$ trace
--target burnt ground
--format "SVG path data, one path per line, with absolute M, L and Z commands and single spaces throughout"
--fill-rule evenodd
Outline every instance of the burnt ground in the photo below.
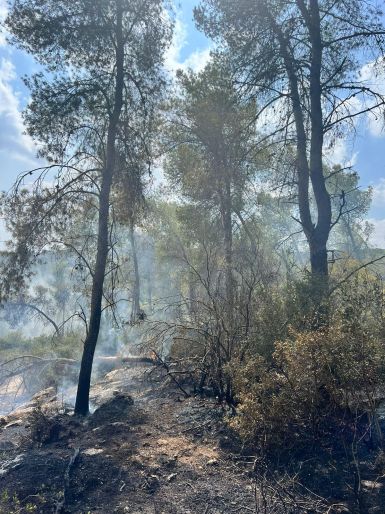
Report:
M 156 370 L 152 379 L 149 368 L 137 368 L 112 371 L 92 389 L 92 401 L 98 408 L 85 422 L 64 414 L 52 414 L 59 406 L 47 395 L 43 400 L 43 412 L 31 411 L 30 407 L 4 420 L 0 443 L 3 464 L 0 468 L 1 513 L 21 512 L 116 513 L 186 513 L 255 512 L 254 486 L 250 476 L 250 469 L 224 448 L 231 443 L 221 423 L 223 411 L 215 401 L 184 397 L 163 381 Z M 25 428 L 25 417 L 32 426 Z M 31 429 L 35 440 L 31 442 Z
M 92 398 L 96 411 L 85 420 L 72 417 L 56 399 L 52 390 L 47 390 L 31 404 L 1 421 L 0 446 L 0 514 L 45 513 L 97 513 L 104 514 L 123 513 L 174 514 L 289 513 L 334 512 L 385 513 L 381 479 L 362 480 L 363 487 L 367 487 L 371 500 L 365 506 L 346 503 L 343 494 L 327 502 L 303 489 L 295 497 L 284 478 L 255 468 L 255 457 L 239 444 L 224 422 L 225 409 L 213 399 L 186 398 L 171 384 L 166 381 L 163 372 L 156 368 L 137 367 L 112 371 L 92 388 Z M 323 469 L 312 466 L 313 484 L 318 481 L 332 482 Z M 354 488 L 347 478 L 347 488 Z

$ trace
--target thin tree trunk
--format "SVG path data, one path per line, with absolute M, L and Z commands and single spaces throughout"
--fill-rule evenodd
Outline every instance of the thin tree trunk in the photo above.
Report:
M 231 195 L 231 190 L 230 179 L 226 180 L 224 195 L 221 195 L 221 212 L 223 231 L 223 235 L 225 266 L 225 284 L 227 320 L 227 330 L 231 337 L 233 331 L 234 319 L 234 290 L 233 267 L 233 245 L 232 222 Z M 230 353 L 230 346 L 227 347 Z
M 147 294 L 148 300 L 147 298 L 148 304 L 148 309 L 151 314 L 152 314 L 153 310 L 152 299 L 152 273 L 150 272 L 147 284 Z
M 140 314 L 141 309 L 140 304 L 140 279 L 138 262 L 133 221 L 131 219 L 130 221 L 129 236 L 133 260 L 134 270 L 134 283 L 132 304 L 131 315 L 131 323 L 137 321 Z
M 146 275 L 147 285 L 147 296 L 148 310 L 152 315 L 153 309 L 152 301 L 153 291 L 153 249 L 152 244 L 150 244 L 149 249 L 149 254 L 148 263 L 146 267 L 147 271 Z
M 84 345 L 78 384 L 77 394 L 75 406 L 75 414 L 87 415 L 89 411 L 89 398 L 93 359 L 98 338 L 101 320 L 103 292 L 107 258 L 109 250 L 109 212 L 110 194 L 116 158 L 116 136 L 123 103 L 124 71 L 124 52 L 122 0 L 116 0 L 117 13 L 116 34 L 116 67 L 114 109 L 110 116 L 107 139 L 106 163 L 103 171 L 99 202 L 98 237 L 96 263 L 93 278 L 91 300 L 91 308 L 89 328 Z
M 225 248 L 226 270 L 226 293 L 228 305 L 228 332 L 227 353 L 226 360 L 229 361 L 232 356 L 234 343 L 235 327 L 234 311 L 235 307 L 235 283 L 233 271 L 233 238 L 232 215 L 232 210 L 231 187 L 230 177 L 226 175 L 226 194 L 224 214 L 224 238 Z M 226 376 L 221 379 L 225 381 L 223 385 L 225 398 L 228 403 L 232 403 L 232 391 L 231 380 L 229 376 Z
M 196 302 L 197 298 L 195 282 L 194 283 L 195 276 L 192 272 L 188 272 L 188 280 L 189 294 L 188 305 L 189 313 L 192 319 L 196 315 L 197 306 Z

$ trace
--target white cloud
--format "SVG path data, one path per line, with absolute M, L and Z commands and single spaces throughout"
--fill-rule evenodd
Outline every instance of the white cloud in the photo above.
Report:
M 7 4 L 7 0 L 0 0 L 0 15 L 1 19 L 4 19 L 6 17 L 8 10 Z
M 370 88 L 377 93 L 385 96 L 385 71 L 384 62 L 383 60 L 379 62 L 370 62 L 363 66 L 360 71 L 360 78 L 365 86 Z M 381 106 L 368 113 L 366 117 L 367 127 L 371 135 L 377 137 L 381 137 L 385 136 L 384 112 L 385 114 L 384 106 Z M 368 104 L 361 103 L 361 108 L 369 107 L 375 104 L 375 102 L 372 98 Z
M 352 167 L 357 163 L 358 152 L 354 151 L 353 142 L 345 138 L 337 137 L 325 139 L 324 152 L 325 163 L 331 166 L 339 164 L 344 167 Z M 280 98 L 271 106 L 264 111 L 257 121 L 256 129 L 263 134 L 271 134 L 280 128 L 288 115 L 287 104 L 285 98 Z M 288 136 L 295 138 L 295 133 L 293 125 L 288 131 Z
M 385 178 L 381 178 L 379 182 L 376 184 L 372 185 L 373 194 L 372 201 L 372 207 L 376 208 L 377 207 L 383 208 L 385 205 Z
M 264 109 L 258 117 L 256 124 L 256 131 L 264 135 L 274 134 L 286 122 L 289 115 L 288 104 L 286 98 L 280 97 L 271 105 Z M 288 129 L 287 137 L 294 136 L 294 135 L 293 127 Z
M 186 59 L 182 60 L 181 55 L 183 48 L 188 44 L 188 26 L 181 19 L 177 17 L 175 24 L 173 38 L 172 42 L 165 56 L 165 65 L 171 74 L 175 74 L 178 69 L 185 71 L 191 69 L 195 72 L 199 72 L 203 70 L 210 58 L 210 47 L 192 52 Z
M 384 210 L 385 202 L 385 178 L 381 178 L 380 181 L 372 185 L 373 196 L 372 199 L 372 216 L 377 214 L 377 217 L 375 217 L 368 219 L 368 222 L 373 225 L 373 232 L 370 237 L 370 241 L 371 245 L 376 247 L 385 249 L 385 218 L 382 218 Z
M 5 224 L 4 220 L 0 218 L 0 251 L 7 249 L 6 248 L 6 240 L 7 242 L 10 238 L 10 235 L 5 226 Z
M 182 64 L 182 69 L 191 69 L 196 72 L 201 72 L 206 66 L 210 59 L 210 51 L 211 53 L 210 47 L 202 50 L 198 50 L 189 55 L 189 56 Z
M 356 165 L 358 153 L 354 151 L 352 138 L 340 138 L 335 139 L 326 149 L 325 154 L 326 162 L 331 165 L 340 164 L 347 167 Z M 362 85 L 371 89 L 381 95 L 385 95 L 385 72 L 384 61 L 378 63 L 371 62 L 366 64 L 361 68 L 358 78 Z M 373 136 L 377 137 L 381 137 L 385 136 L 384 125 L 384 106 L 373 110 L 354 119 L 353 123 L 356 128 L 365 129 Z M 335 114 L 335 119 L 341 116 L 358 113 L 372 107 L 376 104 L 376 100 L 372 97 L 366 97 L 362 95 L 351 98 L 341 111 Z M 377 186 L 383 191 L 382 202 L 382 207 L 385 203 L 385 181 Z M 374 192 L 373 204 L 375 201 L 376 193 L 378 197 L 379 192 Z
M 4 21 L 7 15 L 8 9 L 6 0 L 0 0 L 0 24 Z M 0 47 L 2 46 L 6 46 L 6 32 L 4 28 L 5 27 L 0 26 Z
M 370 237 L 369 243 L 373 246 L 379 248 L 385 248 L 385 219 L 368 219 L 369 223 L 373 225 L 373 232 Z
M 0 141 L 0 152 L 4 151 L 10 154 L 18 154 L 20 158 L 33 158 L 36 148 L 31 138 L 24 133 L 25 128 L 23 122 L 21 114 L 20 99 L 18 93 L 13 90 L 12 81 L 16 79 L 16 75 L 14 66 L 10 60 L 3 58 L 0 64 L 0 122 L 1 126 Z
M 372 113 L 368 114 L 368 125 L 369 131 L 373 136 L 378 137 L 384 137 L 385 135 L 384 124 L 385 118 L 384 120 L 384 115 L 385 113 L 378 113 L 376 114 L 374 110 Z
M 183 23 L 181 19 L 177 18 L 175 23 L 172 42 L 166 53 L 165 60 L 165 65 L 168 70 L 173 73 L 180 67 L 180 54 L 183 48 L 187 43 L 187 26 Z
M 337 138 L 328 145 L 326 141 L 326 148 L 324 153 L 326 162 L 329 166 L 337 165 L 338 164 L 344 167 L 351 167 L 355 165 L 357 161 L 358 153 L 353 151 L 351 143 L 347 139 L 341 138 Z

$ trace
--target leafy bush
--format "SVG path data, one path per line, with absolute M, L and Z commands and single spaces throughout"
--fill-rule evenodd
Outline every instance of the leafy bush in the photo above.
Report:
M 276 343 L 272 361 L 270 364 L 260 357 L 251 358 L 243 367 L 234 361 L 230 368 L 238 403 L 238 416 L 231 422 L 245 439 L 258 441 L 261 447 L 274 447 L 279 445 L 290 448 L 317 440 L 326 435 L 333 436 L 338 433 L 349 437 L 349 432 L 359 421 L 364 419 L 376 423 L 376 395 L 384 380 L 384 366 L 385 348 L 379 339 L 351 325 L 339 322 L 317 331 L 291 331 L 290 337 L 284 341 Z
M 81 336 L 75 333 L 69 334 L 58 337 L 54 337 L 43 335 L 33 338 L 28 338 L 17 332 L 11 332 L 4 337 L 0 339 L 0 384 L 6 387 L 13 377 L 22 377 L 23 387 L 18 392 L 26 391 L 32 394 L 48 387 L 56 387 L 61 383 L 64 375 L 68 380 L 75 379 L 78 371 L 76 366 L 67 365 L 63 359 L 79 360 L 81 353 Z
M 0 361 L 4 361 L 8 358 L 16 357 L 20 355 L 31 355 L 41 357 L 53 356 L 65 358 L 74 358 L 81 355 L 81 335 L 75 332 L 64 335 L 59 337 L 55 336 L 42 335 L 35 337 L 27 337 L 19 331 L 11 331 L 5 336 L 0 338 Z

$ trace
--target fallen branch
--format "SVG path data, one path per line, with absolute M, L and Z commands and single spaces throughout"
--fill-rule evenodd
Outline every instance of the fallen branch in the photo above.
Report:
M 15 357 L 4 362 L 0 363 L 0 385 L 13 378 L 18 375 L 22 375 L 27 372 L 36 367 L 51 365 L 58 366 L 80 366 L 80 361 L 74 359 L 64 358 L 46 358 L 30 355 L 23 355 Z M 121 364 L 150 364 L 155 365 L 156 361 L 149 357 L 133 356 L 135 357 L 101 356 L 95 358 L 95 362 L 103 363 L 104 362 L 118 365 Z
M 67 499 L 68 492 L 70 488 L 70 476 L 72 468 L 74 467 L 76 463 L 80 453 L 80 448 L 76 448 L 69 462 L 64 474 L 64 480 L 63 497 L 62 501 L 58 503 L 56 507 L 55 514 L 61 514 L 64 510 Z
M 62 366 L 71 366 L 79 364 L 77 360 L 65 358 L 43 358 L 31 355 L 25 355 L 21 356 L 15 357 L 4 362 L 0 363 L 0 386 L 15 377 L 24 375 L 25 373 L 29 372 L 35 368 L 43 368 L 49 365 Z
M 176 379 L 173 373 L 170 369 L 167 363 L 159 356 L 155 350 L 152 350 L 156 358 L 157 363 L 159 364 L 166 370 L 167 374 L 175 384 L 182 392 L 184 394 L 185 398 L 190 398 L 191 396 L 181 385 Z

